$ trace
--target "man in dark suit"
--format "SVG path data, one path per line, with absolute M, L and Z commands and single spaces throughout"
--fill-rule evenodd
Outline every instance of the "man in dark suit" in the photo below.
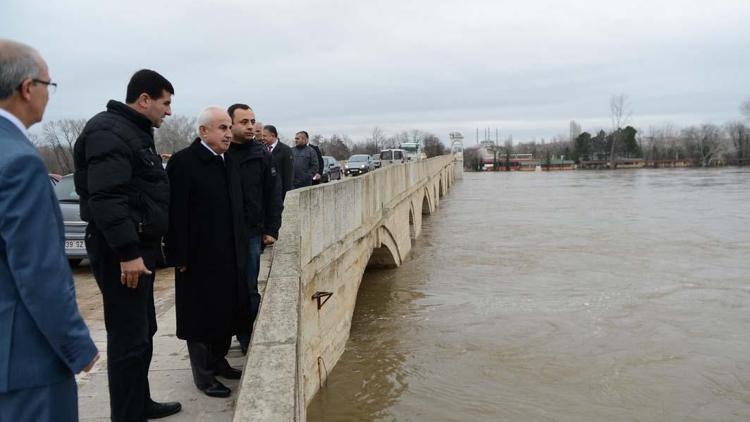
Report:
M 167 261 L 176 268 L 175 291 L 177 337 L 186 340 L 195 386 L 210 397 L 228 397 L 232 391 L 216 379 L 216 376 L 232 379 L 240 379 L 241 371 L 230 367 L 225 357 L 229 349 L 232 335 L 249 332 L 249 294 L 244 272 L 247 261 L 249 238 L 244 227 L 241 183 L 237 167 L 227 152 L 232 140 L 232 120 L 224 109 L 210 107 L 203 111 L 198 118 L 198 138 L 188 147 L 170 157 L 167 167 L 170 183 L 169 229 L 166 241 Z
M 60 209 L 42 160 L 26 134 L 26 129 L 42 119 L 50 93 L 56 86 L 50 79 L 46 63 L 36 51 L 26 45 L 0 39 L 0 149 L 3 153 L 0 157 L 0 421 L 78 421 L 77 390 L 74 373 L 90 370 L 98 358 L 98 352 L 78 311 L 72 275 L 64 252 L 64 231 Z
M 313 176 L 312 185 L 316 185 L 321 183 L 321 177 L 323 173 L 324 167 L 324 162 L 320 148 L 316 145 L 311 144 L 308 132 L 304 131 L 301 131 L 296 134 L 301 136 L 305 139 L 305 143 L 314 150 L 317 156 L 318 165 L 318 169 L 317 173 Z
M 153 70 L 143 69 L 135 72 L 128 84 L 124 103 L 110 99 L 106 110 L 89 119 L 74 146 L 75 186 L 80 198 L 80 216 L 88 224 L 86 231 L 86 246 L 93 274 L 102 293 L 107 339 L 107 369 L 112 421 L 141 421 L 168 416 L 181 410 L 180 402 L 159 403 L 152 400 L 148 380 L 148 374 L 153 352 L 153 337 L 157 329 L 153 294 L 156 266 L 161 250 L 161 238 L 166 234 L 169 197 L 169 182 L 154 144 L 153 132 L 171 112 L 171 102 L 174 89 L 168 80 Z
M 278 133 L 275 127 L 271 125 L 265 125 L 263 131 L 263 142 L 268 150 L 272 155 L 272 161 L 282 184 L 282 202 L 287 192 L 293 188 L 293 158 L 291 148 L 278 140 Z

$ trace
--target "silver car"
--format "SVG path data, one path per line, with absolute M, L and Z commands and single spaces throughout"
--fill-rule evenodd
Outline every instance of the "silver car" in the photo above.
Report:
M 75 191 L 73 175 L 71 174 L 58 179 L 50 177 L 56 195 L 58 199 L 64 221 L 65 241 L 65 253 L 71 265 L 76 266 L 85 258 L 87 258 L 87 253 L 85 245 L 85 231 L 87 223 L 81 220 L 79 210 L 79 197 Z

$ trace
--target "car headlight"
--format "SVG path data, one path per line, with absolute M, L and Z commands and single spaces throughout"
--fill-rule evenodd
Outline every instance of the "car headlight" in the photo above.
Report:
M 345 167 L 347 170 L 349 168 L 348 164 L 345 164 L 344 168 Z
M 359 167 L 361 168 L 365 168 L 365 165 L 363 164 Z

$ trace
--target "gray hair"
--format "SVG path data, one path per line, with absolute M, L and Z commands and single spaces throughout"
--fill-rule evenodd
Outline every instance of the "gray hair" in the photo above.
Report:
M 35 79 L 41 76 L 40 60 L 41 58 L 38 52 L 29 46 L 13 41 L 0 39 L 0 100 L 5 100 L 11 97 L 22 83 L 25 80 L 30 78 Z
M 217 112 L 227 114 L 226 110 L 220 107 L 216 106 L 211 106 L 204 109 L 199 115 L 197 119 L 196 126 L 196 131 L 200 136 L 200 126 L 207 126 L 214 119 Z

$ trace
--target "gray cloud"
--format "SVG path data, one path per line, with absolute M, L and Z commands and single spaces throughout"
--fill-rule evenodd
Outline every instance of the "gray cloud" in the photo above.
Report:
M 126 2 L 4 0 L 0 17 L 1 36 L 27 42 L 39 49 L 50 64 L 52 75 L 62 85 L 49 105 L 46 118 L 87 117 L 102 109 L 108 98 L 122 99 L 128 77 L 140 67 L 158 69 L 175 84 L 174 113 L 193 115 L 206 105 L 247 101 L 257 110 L 260 119 L 290 133 L 302 127 L 318 133 L 348 133 L 356 139 L 365 136 L 376 125 L 391 133 L 410 128 L 430 129 L 446 140 L 448 131 L 459 130 L 473 140 L 475 127 L 496 127 L 520 140 L 566 133 L 568 120 L 575 119 L 587 130 L 608 125 L 608 97 L 621 91 L 631 98 L 634 125 L 643 127 L 668 121 L 680 125 L 714 121 L 718 123 L 737 117 L 737 105 L 750 95 L 750 28 L 750 2 L 721 0 L 707 7 L 704 1 L 513 1 L 386 1 L 364 2 L 328 1 L 277 1 L 272 4 L 238 1 L 217 1 L 210 4 L 138 0 Z

